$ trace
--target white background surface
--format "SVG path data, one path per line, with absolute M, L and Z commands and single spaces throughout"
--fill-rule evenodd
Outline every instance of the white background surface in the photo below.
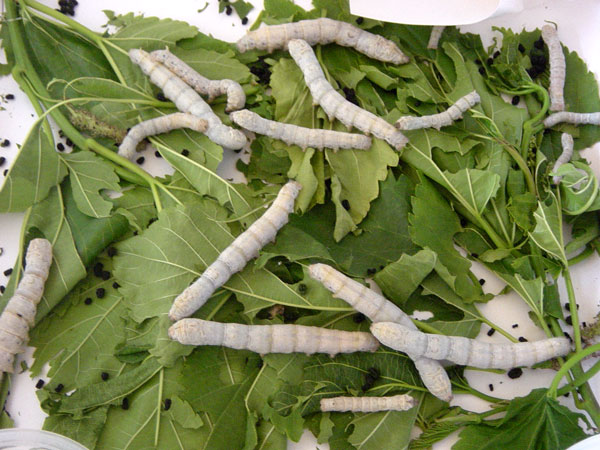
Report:
M 536 6 L 521 13 L 494 18 L 474 25 L 462 27 L 463 30 L 482 34 L 486 45 L 492 41 L 491 26 L 510 27 L 517 30 L 541 27 L 546 20 L 558 23 L 560 39 L 572 50 L 576 50 L 595 74 L 600 73 L 600 2 L 591 0 L 533 1 Z M 183 20 L 199 27 L 201 31 L 225 40 L 235 40 L 242 36 L 249 26 L 242 26 L 237 15 L 218 14 L 218 1 L 210 0 L 208 8 L 201 13 L 196 12 L 205 5 L 205 0 L 170 1 L 148 0 L 142 1 L 104 0 L 100 3 L 81 0 L 74 18 L 93 30 L 101 31 L 106 19 L 101 10 L 108 9 L 120 13 L 134 12 L 152 16 Z M 0 111 L 0 139 L 9 139 L 12 146 L 0 149 L 0 156 L 6 157 L 7 163 L 0 168 L 0 184 L 3 180 L 2 173 L 14 159 L 17 151 L 16 143 L 22 142 L 34 119 L 34 113 L 28 101 L 11 77 L 2 77 L 0 81 L 0 95 L 11 93 L 17 98 L 11 101 L 2 100 L 0 104 L 6 111 Z M 526 395 L 532 388 L 549 386 L 554 371 L 525 369 L 522 378 L 513 381 L 504 375 L 470 371 L 467 376 L 472 386 L 484 392 L 489 392 L 488 384 L 494 384 L 494 396 L 505 398 Z M 514 296 L 501 296 L 480 307 L 483 313 L 499 325 L 518 336 L 533 340 L 544 337 L 542 332 L 529 320 L 524 302 Z M 7 408 L 19 428 L 40 428 L 44 417 L 36 398 L 34 385 L 37 379 L 32 380 L 25 374 L 17 375 L 7 403 Z M 573 269 L 573 278 L 582 321 L 590 322 L 599 310 L 600 288 L 600 259 L 595 255 Z M 0 258 L 0 285 L 8 281 L 2 272 L 15 262 L 22 214 L 2 214 L 0 218 L 0 246 L 4 251 Z M 453 403 L 474 411 L 483 411 L 489 408 L 485 402 L 457 395 Z M 475 267 L 473 272 L 488 279 L 483 289 L 494 294 L 504 286 L 483 269 Z M 317 445 L 312 437 L 307 432 L 299 444 L 290 444 L 289 449 L 327 448 L 327 445 Z M 596 174 L 600 174 L 599 144 L 583 153 L 591 161 Z M 497 334 L 487 337 L 487 327 L 483 325 L 480 340 L 502 342 L 503 338 Z M 434 447 L 438 449 L 449 449 L 457 437 L 452 436 Z M 230 157 L 223 164 L 223 170 L 230 176 L 234 160 Z M 252 24 L 263 2 L 253 1 L 257 7 L 248 15 Z M 151 152 L 147 151 L 145 168 L 151 167 L 155 162 Z M 591 383 L 596 393 L 600 393 L 600 381 L 597 376 Z M 561 402 L 573 408 L 572 399 L 561 398 Z M 56 9 L 57 1 L 41 0 Z M 310 4 L 307 0 L 296 2 L 305 8 Z M 520 325 L 515 329 L 510 328 L 514 324 Z M 399 6 L 397 12 L 401 15 L 402 11 Z

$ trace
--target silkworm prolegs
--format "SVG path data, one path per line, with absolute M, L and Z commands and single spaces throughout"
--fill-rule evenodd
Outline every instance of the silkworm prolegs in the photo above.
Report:
M 352 332 L 316 327 L 296 325 L 246 325 L 234 323 L 223 323 L 187 318 L 174 323 L 168 330 L 169 337 L 185 345 L 207 345 L 224 346 L 229 348 L 250 350 L 261 354 L 276 353 L 304 353 L 309 355 L 316 353 L 325 353 L 332 356 L 339 353 L 349 353 L 361 351 L 373 352 L 379 347 L 379 343 L 370 333 L 362 332 Z
M 162 64 L 168 69 L 183 80 L 187 84 L 200 94 L 208 95 L 209 101 L 223 94 L 227 94 L 227 103 L 225 111 L 228 112 L 238 110 L 244 107 L 246 99 L 243 89 L 239 83 L 229 79 L 211 80 L 201 75 L 191 67 L 171 53 L 170 50 L 154 50 L 150 55 L 154 60 Z
M 590 113 L 584 113 L 568 112 L 562 111 L 549 115 L 544 121 L 544 125 L 547 129 L 559 123 L 568 123 L 576 125 L 584 125 L 589 124 L 596 125 L 600 125 L 600 112 Z
M 565 59 L 560 41 L 558 37 L 556 28 L 548 24 L 542 27 L 542 38 L 548 47 L 550 67 L 549 87 L 550 107 L 550 111 L 562 111 L 565 109 L 564 94 L 564 88 L 566 73 L 566 64 Z
M 396 127 L 401 130 L 412 130 L 426 128 L 434 128 L 439 130 L 442 127 L 451 125 L 455 121 L 462 118 L 462 114 L 480 102 L 480 97 L 476 91 L 473 91 L 459 99 L 445 111 L 437 114 L 419 117 L 409 116 L 402 117 L 395 123 Z
M 34 239 L 29 243 L 25 258 L 25 269 L 22 278 L 17 287 L 13 296 L 8 302 L 0 317 L 0 371 L 13 373 L 14 356 L 24 350 L 29 339 L 28 334 L 29 328 L 34 325 L 37 306 L 42 297 L 46 280 L 48 276 L 52 260 L 52 245 L 45 239 Z
M 181 112 L 185 112 L 207 120 L 209 126 L 205 134 L 214 142 L 230 149 L 240 149 L 246 144 L 246 138 L 242 132 L 234 129 L 223 124 L 207 103 L 190 87 L 178 77 L 165 67 L 152 59 L 148 53 L 140 49 L 131 49 L 129 53 L 130 59 L 141 68 L 142 72 L 148 76 L 153 84 L 162 89 L 164 95 L 172 101 Z
M 279 229 L 287 223 L 289 214 L 293 211 L 295 200 L 302 187 L 298 182 L 290 181 L 282 187 L 273 203 L 264 214 L 234 240 L 203 273 L 200 277 L 180 294 L 175 300 L 169 312 L 169 316 L 172 321 L 177 321 L 192 314 L 204 304 L 216 289 L 223 285 L 233 274 L 243 269 L 248 262 L 257 256 L 260 249 L 274 239 Z
M 265 119 L 254 113 L 248 110 L 242 110 L 231 113 L 230 117 L 237 125 L 250 131 L 284 141 L 289 145 L 297 145 L 304 149 L 310 147 L 321 149 L 325 148 L 337 149 L 341 148 L 348 149 L 361 149 L 365 150 L 371 147 L 371 138 L 360 134 L 354 134 L 328 130 L 306 128 Z
M 409 317 L 397 306 L 374 291 L 339 272 L 330 266 L 323 264 L 314 264 L 309 267 L 309 275 L 314 279 L 320 282 L 331 292 L 334 297 L 344 300 L 356 310 L 363 314 L 373 322 L 393 322 L 401 324 L 411 329 L 417 329 Z M 431 393 L 442 400 L 449 402 L 452 398 L 451 384 L 445 369 L 438 361 L 414 355 L 407 351 L 408 356 L 413 360 L 424 384 Z
M 408 395 L 395 395 L 397 396 L 377 397 L 340 397 L 324 398 L 320 400 L 321 411 L 339 411 L 366 412 L 389 411 L 405 411 L 410 409 L 415 406 L 414 399 Z
M 438 44 L 441 37 L 445 28 L 447 27 L 443 26 L 433 26 L 431 31 L 430 36 L 427 47 L 429 49 L 436 49 L 438 48 Z
M 566 338 L 551 338 L 533 342 L 503 344 L 485 343 L 463 337 L 428 334 L 415 330 L 411 330 L 399 324 L 390 322 L 380 322 L 371 325 L 371 332 L 381 343 L 396 350 L 426 357 L 437 360 L 448 360 L 457 364 L 483 368 L 508 369 L 521 366 L 528 367 L 543 361 L 568 354 L 571 349 L 570 341 Z
M 135 155 L 137 145 L 144 139 L 149 136 L 170 132 L 175 129 L 188 128 L 202 133 L 206 132 L 208 126 L 208 122 L 191 114 L 185 113 L 175 113 L 144 121 L 136 125 L 129 130 L 119 147 L 118 154 L 128 159 L 132 159 Z
M 335 117 L 348 127 L 354 127 L 368 134 L 372 134 L 381 139 L 385 140 L 397 150 L 402 149 L 408 141 L 405 136 L 386 121 L 346 100 L 327 81 L 316 57 L 310 45 L 303 40 L 295 39 L 288 42 L 289 52 L 303 73 L 307 85 L 315 103 L 320 105 L 332 121 Z
M 380 36 L 363 30 L 348 23 L 327 18 L 322 18 L 278 25 L 266 26 L 254 31 L 249 32 L 236 43 L 238 50 L 244 52 L 253 49 L 266 50 L 270 52 L 276 49 L 286 49 L 291 39 L 302 39 L 311 45 L 335 43 L 341 46 L 352 47 L 358 51 L 372 58 L 397 64 L 404 64 L 409 62 L 409 58 L 391 41 Z
M 563 151 L 557 160 L 556 160 L 552 170 L 553 173 L 556 173 L 560 167 L 564 164 L 568 163 L 571 159 L 573 154 L 574 147 L 574 143 L 573 139 L 571 135 L 567 133 L 562 133 L 561 138 L 561 143 Z M 559 183 L 562 178 L 561 176 L 555 175 L 552 180 L 555 185 Z

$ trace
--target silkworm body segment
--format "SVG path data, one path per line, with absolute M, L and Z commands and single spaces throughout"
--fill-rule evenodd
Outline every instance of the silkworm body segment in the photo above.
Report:
M 319 129 L 312 129 L 265 119 L 254 113 L 248 110 L 242 110 L 229 114 L 232 120 L 241 127 L 259 134 L 265 135 L 275 139 L 279 139 L 285 142 L 289 145 L 297 145 L 304 149 L 310 147 L 321 149 L 326 148 L 337 149 L 341 148 L 348 149 L 361 149 L 365 150 L 371 147 L 371 138 L 360 134 L 355 134 Z
M 397 396 L 377 397 L 343 397 L 324 398 L 320 400 L 321 411 L 341 411 L 364 412 L 391 411 L 405 411 L 411 409 L 415 404 L 414 399 L 408 395 L 395 395 Z
M 556 28 L 548 24 L 542 27 L 542 38 L 548 47 L 550 64 L 550 76 L 549 85 L 550 111 L 562 111 L 565 109 L 564 94 L 564 88 L 566 73 L 566 64 L 565 59 L 560 41 L 558 37 Z
M 552 358 L 568 354 L 571 349 L 570 341 L 566 338 L 553 338 L 532 342 L 508 344 L 498 344 L 481 342 L 463 337 L 428 334 L 406 328 L 399 324 L 388 322 L 382 322 L 371 325 L 371 332 L 382 343 L 391 348 L 414 355 L 418 355 L 437 360 L 445 359 L 460 365 L 467 365 L 480 368 L 487 368 L 508 369 L 521 366 L 528 367 Z
M 439 130 L 442 127 L 451 125 L 455 121 L 461 118 L 463 113 L 480 102 L 480 97 L 476 91 L 472 92 L 462 97 L 445 111 L 437 114 L 419 117 L 409 116 L 401 117 L 395 124 L 398 129 L 405 130 L 412 130 L 426 128 L 434 128 Z
M 153 59 L 162 64 L 168 69 L 180 78 L 197 92 L 201 94 L 208 95 L 209 101 L 223 94 L 227 94 L 227 105 L 225 111 L 228 112 L 238 110 L 244 107 L 246 96 L 240 84 L 230 79 L 212 80 L 206 78 L 198 73 L 194 69 L 167 50 L 157 50 L 149 54 Z
M 264 214 L 234 240 L 203 273 L 200 277 L 180 294 L 175 300 L 169 312 L 170 319 L 174 321 L 179 320 L 192 314 L 205 303 L 215 290 L 221 286 L 235 273 L 243 269 L 248 261 L 256 257 L 261 248 L 274 239 L 278 230 L 288 222 L 288 216 L 293 210 L 295 200 L 301 189 L 301 185 L 294 181 L 289 181 L 281 189 L 273 203 Z
M 275 353 L 304 353 L 308 354 L 323 353 L 331 355 L 361 351 L 374 352 L 380 344 L 370 333 L 333 330 L 325 328 L 296 325 L 246 325 L 234 323 L 223 323 L 186 318 L 177 322 L 170 327 L 168 333 L 169 337 L 185 345 L 216 345 L 236 349 L 244 349 L 262 354 Z
M 561 138 L 561 142 L 563 150 L 561 154 L 557 159 L 553 167 L 552 172 L 556 173 L 560 167 L 564 164 L 568 163 L 571 159 L 573 154 L 574 144 L 573 138 L 570 134 L 566 133 L 562 133 Z M 553 178 L 553 183 L 558 184 L 563 177 L 556 175 Z
M 12 298 L 10 299 L 0 317 L 0 371 L 12 373 L 15 354 L 23 352 L 28 341 L 28 330 L 34 325 L 37 306 L 42 297 L 46 280 L 48 276 L 52 260 L 52 247 L 49 241 L 42 239 L 34 239 L 29 244 L 25 259 L 26 264 L 22 279 L 19 283 Z
M 298 39 L 289 40 L 288 48 L 291 55 L 302 71 L 307 85 L 315 103 L 320 105 L 332 121 L 335 117 L 348 127 L 354 127 L 368 134 L 372 134 L 376 137 L 385 140 L 397 150 L 401 150 L 408 141 L 404 135 L 383 119 L 345 100 L 327 81 L 316 57 L 311 47 L 305 41 Z
M 144 139 L 149 136 L 165 133 L 180 128 L 189 128 L 202 133 L 206 132 L 208 126 L 208 122 L 191 114 L 183 113 L 175 113 L 144 121 L 131 128 L 123 140 L 119 147 L 118 154 L 128 159 L 132 159 L 135 155 L 137 145 Z
M 139 49 L 130 49 L 129 54 L 130 58 L 150 79 L 152 83 L 161 88 L 165 96 L 171 100 L 180 111 L 192 114 L 207 121 L 209 125 L 206 134 L 215 143 L 231 149 L 240 149 L 246 144 L 246 138 L 242 132 L 234 129 L 223 124 L 207 103 L 189 86 L 165 67 L 152 59 L 148 53 Z
M 402 325 L 410 329 L 417 329 L 409 317 L 397 306 L 374 291 L 339 272 L 327 264 L 314 264 L 309 267 L 309 275 L 314 279 L 320 282 L 331 292 L 334 297 L 339 298 L 350 304 L 353 308 L 367 317 L 373 322 L 394 322 Z M 409 352 L 405 352 L 412 358 L 424 384 L 431 393 L 444 401 L 450 401 L 452 398 L 451 383 L 445 370 L 439 362 L 425 357 L 414 356 Z
M 544 125 L 547 129 L 559 123 L 563 122 L 578 125 L 584 125 L 589 124 L 596 125 L 600 125 L 600 112 L 590 113 L 584 113 L 568 112 L 562 111 L 549 115 L 544 121 Z
M 433 26 L 431 31 L 430 36 L 427 47 L 429 49 L 436 49 L 438 48 L 438 44 L 443 32 L 446 27 L 444 26 Z
M 409 59 L 393 42 L 378 35 L 363 30 L 348 23 L 327 18 L 304 20 L 298 22 L 278 25 L 266 26 L 254 31 L 249 32 L 236 43 L 238 50 L 244 52 L 253 49 L 266 50 L 270 52 L 276 49 L 286 49 L 290 41 L 294 39 L 302 39 L 311 45 L 335 43 L 341 46 L 352 47 L 358 51 L 370 57 L 381 61 L 402 64 L 408 63 Z

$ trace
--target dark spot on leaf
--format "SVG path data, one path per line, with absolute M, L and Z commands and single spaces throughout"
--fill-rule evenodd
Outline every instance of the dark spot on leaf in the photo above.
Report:
M 109 378 L 109 374 L 106 372 L 102 372 L 101 374 L 101 378 L 103 381 L 107 381 Z
M 127 397 L 124 397 L 121 404 L 121 408 L 124 410 L 128 410 L 129 408 L 129 401 Z
M 84 300 L 84 304 L 87 305 L 91 305 L 92 303 L 92 298 L 88 297 Z
M 93 272 L 96 277 L 101 278 L 102 276 L 103 268 L 103 264 L 99 262 L 93 266 Z
M 482 65 L 482 61 L 479 59 L 475 59 L 475 63 L 478 65 Z
M 264 364 L 264 362 L 262 358 L 261 357 L 257 363 L 257 367 L 259 368 L 262 368 Z
M 501 53 L 499 52 L 501 51 L 495 51 L 493 55 L 493 57 L 494 59 L 499 57 Z
M 347 199 L 343 199 L 345 200 L 342 200 L 341 204 L 345 210 L 350 210 L 350 204 L 348 200 Z
M 488 66 L 492 65 L 494 61 L 493 58 L 491 58 L 491 57 L 487 59 L 486 62 L 486 63 Z
M 534 42 L 534 46 L 536 49 L 543 50 L 544 48 L 544 42 L 542 37 L 539 38 L 539 39 Z
M 525 48 L 522 44 L 519 44 L 518 47 L 519 52 L 524 53 L 525 53 L 526 49 Z
M 119 283 L 115 282 L 112 285 L 112 286 L 114 289 L 118 289 L 120 287 Z
M 96 289 L 96 297 L 99 298 L 103 298 L 105 295 L 105 289 L 103 288 L 100 288 Z
M 479 67 L 479 69 L 478 70 L 481 75 L 484 75 L 485 74 L 485 70 L 484 67 Z
M 118 251 L 117 250 L 115 247 L 109 247 L 107 250 L 107 255 L 112 258 L 112 257 L 116 256 Z
M 168 100 L 162 92 L 160 92 L 156 94 L 156 99 L 163 102 L 169 101 Z
M 303 295 L 306 294 L 306 293 L 308 289 L 306 284 L 302 283 L 301 282 L 298 286 L 298 289 L 299 293 Z
M 55 387 L 55 391 L 56 393 L 60 393 L 63 390 L 64 386 L 61 382 L 60 384 L 59 384 Z
M 183 149 L 181 153 L 183 156 L 187 157 L 189 154 L 190 153 L 188 149 Z
M 166 398 L 164 401 L 164 410 L 166 411 L 170 409 L 172 402 L 173 401 L 169 398 Z
M 364 18 L 362 17 L 357 17 L 355 20 L 356 24 L 360 25 L 364 22 Z
M 108 280 L 111 276 L 110 272 L 106 271 L 102 271 L 102 273 L 101 277 L 104 281 Z

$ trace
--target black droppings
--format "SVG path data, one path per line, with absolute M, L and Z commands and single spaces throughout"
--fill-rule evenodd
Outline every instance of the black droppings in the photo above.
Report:
M 499 57 L 501 53 L 499 52 L 501 51 L 495 51 L 493 55 L 493 57 L 494 59 Z
M 563 396 L 567 398 L 569 397 L 570 393 L 568 392 L 563 395 Z
M 514 379 L 519 378 L 522 374 L 523 372 L 521 368 L 512 368 L 514 369 L 510 369 L 507 374 L 509 378 Z
M 544 43 L 543 38 L 540 37 L 539 39 L 534 42 L 534 44 L 533 44 L 536 49 L 542 50 L 544 47 Z
M 136 159 L 136 163 L 141 165 L 142 164 L 145 162 L 145 157 L 142 156 Z
M 6 100 L 12 100 L 16 97 L 12 94 L 7 94 L 5 97 Z
M 495 332 L 496 330 L 494 328 L 490 328 L 487 333 L 488 336 L 492 336 Z
M 368 268 L 367 270 L 367 274 L 370 275 L 374 275 L 377 271 L 377 269 L 375 268 Z
M 478 258 L 479 255 L 477 253 L 473 253 L 470 255 L 474 258 Z
M 116 248 L 114 247 L 109 247 L 107 250 L 107 255 L 112 258 L 112 257 L 116 256 L 118 252 Z
M 343 199 L 345 200 L 342 200 L 341 204 L 345 210 L 350 210 L 350 204 L 348 200 L 347 199 Z
M 523 338 L 522 336 L 518 338 L 519 342 L 528 342 L 528 341 L 524 336 Z
M 365 381 L 361 388 L 363 390 L 361 391 L 366 391 L 370 389 L 374 384 L 376 380 L 369 374 L 368 373 L 365 377 Z
M 229 5 L 227 5 L 225 11 L 227 15 L 231 15 L 233 11 L 231 6 Z
M 36 384 L 35 387 L 36 389 L 40 389 L 44 386 L 45 382 L 43 379 L 39 379 Z
M 520 96 L 516 95 L 512 97 L 511 104 L 516 106 L 517 105 L 519 104 L 520 100 Z
M 585 328 L 587 327 L 587 324 L 584 320 L 582 323 L 582 327 Z
M 4 157 L 0 157 L 0 167 L 4 165 L 6 161 L 6 158 Z
M 248 18 L 246 17 L 242 18 L 241 21 L 242 25 L 244 25 L 248 24 Z
M 59 137 L 63 138 L 64 136 L 64 132 L 61 128 L 58 132 Z
M 183 156 L 187 157 L 189 154 L 190 153 L 188 149 L 183 149 L 181 153 Z
M 479 67 L 479 69 L 478 70 L 481 75 L 484 75 L 485 74 L 485 70 L 484 67 Z
M 570 315 L 569 315 L 565 318 L 565 322 L 569 325 L 572 326 L 573 324 L 572 320 L 572 316 Z
M 515 324 L 512 325 L 513 330 L 514 328 L 518 328 L 519 325 L 515 323 Z
M 257 367 L 260 368 L 262 368 L 264 364 L 264 362 L 262 358 L 257 362 Z
M 103 264 L 99 262 L 93 266 L 93 272 L 96 277 L 101 278 L 102 276 L 103 268 Z
M 2 295 L 5 291 L 5 287 L 4 285 L 0 285 L 0 292 Z
M 61 383 L 60 383 L 54 388 L 56 389 L 54 389 L 56 393 L 60 393 L 64 388 L 64 385 Z
M 70 147 L 74 147 L 72 146 L 74 145 L 70 138 L 67 137 L 66 141 L 66 145 Z
M 486 62 L 486 63 L 488 66 L 492 65 L 494 61 L 493 58 L 491 58 L 491 57 L 487 59 Z
M 376 380 L 380 378 L 380 372 L 377 368 L 373 367 L 372 367 L 368 369 L 368 374 Z
M 106 372 L 102 372 L 101 374 L 101 378 L 103 381 L 107 381 L 109 378 L 109 374 Z
M 124 410 L 128 410 L 130 405 L 129 406 L 129 401 L 127 397 L 124 397 L 121 404 L 121 408 Z
M 494 390 L 494 386 L 493 384 L 489 384 L 489 390 L 493 392 Z
M 112 285 L 112 286 L 114 289 L 118 289 L 120 287 L 119 283 L 115 282 Z
M 5 169 L 3 173 L 3 174 L 5 177 L 8 173 L 8 169 Z
M 519 52 L 524 53 L 525 53 L 526 49 L 525 48 L 522 44 L 519 44 L 518 47 Z
M 168 100 L 162 92 L 160 92 L 156 94 L 156 99 L 163 102 L 169 101 Z
M 152 225 L 152 224 L 158 220 L 156 217 L 151 218 L 148 222 L 148 226 Z
M 6 277 L 8 277 L 12 274 L 13 270 L 13 268 L 8 268 L 10 269 L 7 269 L 3 272 Z
M 92 303 L 92 298 L 88 297 L 84 300 L 84 304 L 87 305 L 91 305 Z
M 363 17 L 359 17 L 355 19 L 355 21 L 357 25 L 361 25 L 364 21 L 364 18 Z
M 306 293 L 308 289 L 307 285 L 305 283 L 301 283 L 298 285 L 298 289 L 299 293 L 303 295 L 306 294 Z
M 366 318 L 364 314 L 360 313 L 357 313 L 353 315 L 353 320 L 355 323 L 359 323 L 363 322 Z
M 170 409 L 172 402 L 173 401 L 169 398 L 166 398 L 164 401 L 164 410 L 166 411 Z
M 154 152 L 156 158 L 162 158 L 162 156 L 158 150 L 156 152 L 155 150 L 155 154 Z
M 356 96 L 356 94 L 354 90 L 350 88 L 344 87 L 343 90 L 346 100 L 356 105 L 358 105 L 358 100 Z
M 533 66 L 538 66 L 539 69 L 543 69 L 539 71 L 542 72 L 545 67 L 547 63 L 547 59 L 544 55 L 536 54 L 532 54 L 531 56 L 530 54 L 530 59 Z
M 102 271 L 101 277 L 104 281 L 108 280 L 111 276 L 110 272 L 106 271 Z
M 6 147 L 10 146 L 11 143 L 10 140 L 6 139 L 5 140 L 4 139 L 0 145 L 2 147 Z
M 569 339 L 569 340 L 572 344 L 573 340 L 570 335 L 569 333 L 565 332 L 564 331 L 564 336 Z
M 99 298 L 99 299 L 104 297 L 105 295 L 105 289 L 103 288 L 99 288 L 97 289 L 96 290 L 96 297 Z
M 477 65 L 482 65 L 482 61 L 480 59 L 476 59 L 475 62 Z
M 485 283 L 485 279 L 481 278 L 480 280 L 479 278 L 479 283 L 480 285 L 484 285 Z

